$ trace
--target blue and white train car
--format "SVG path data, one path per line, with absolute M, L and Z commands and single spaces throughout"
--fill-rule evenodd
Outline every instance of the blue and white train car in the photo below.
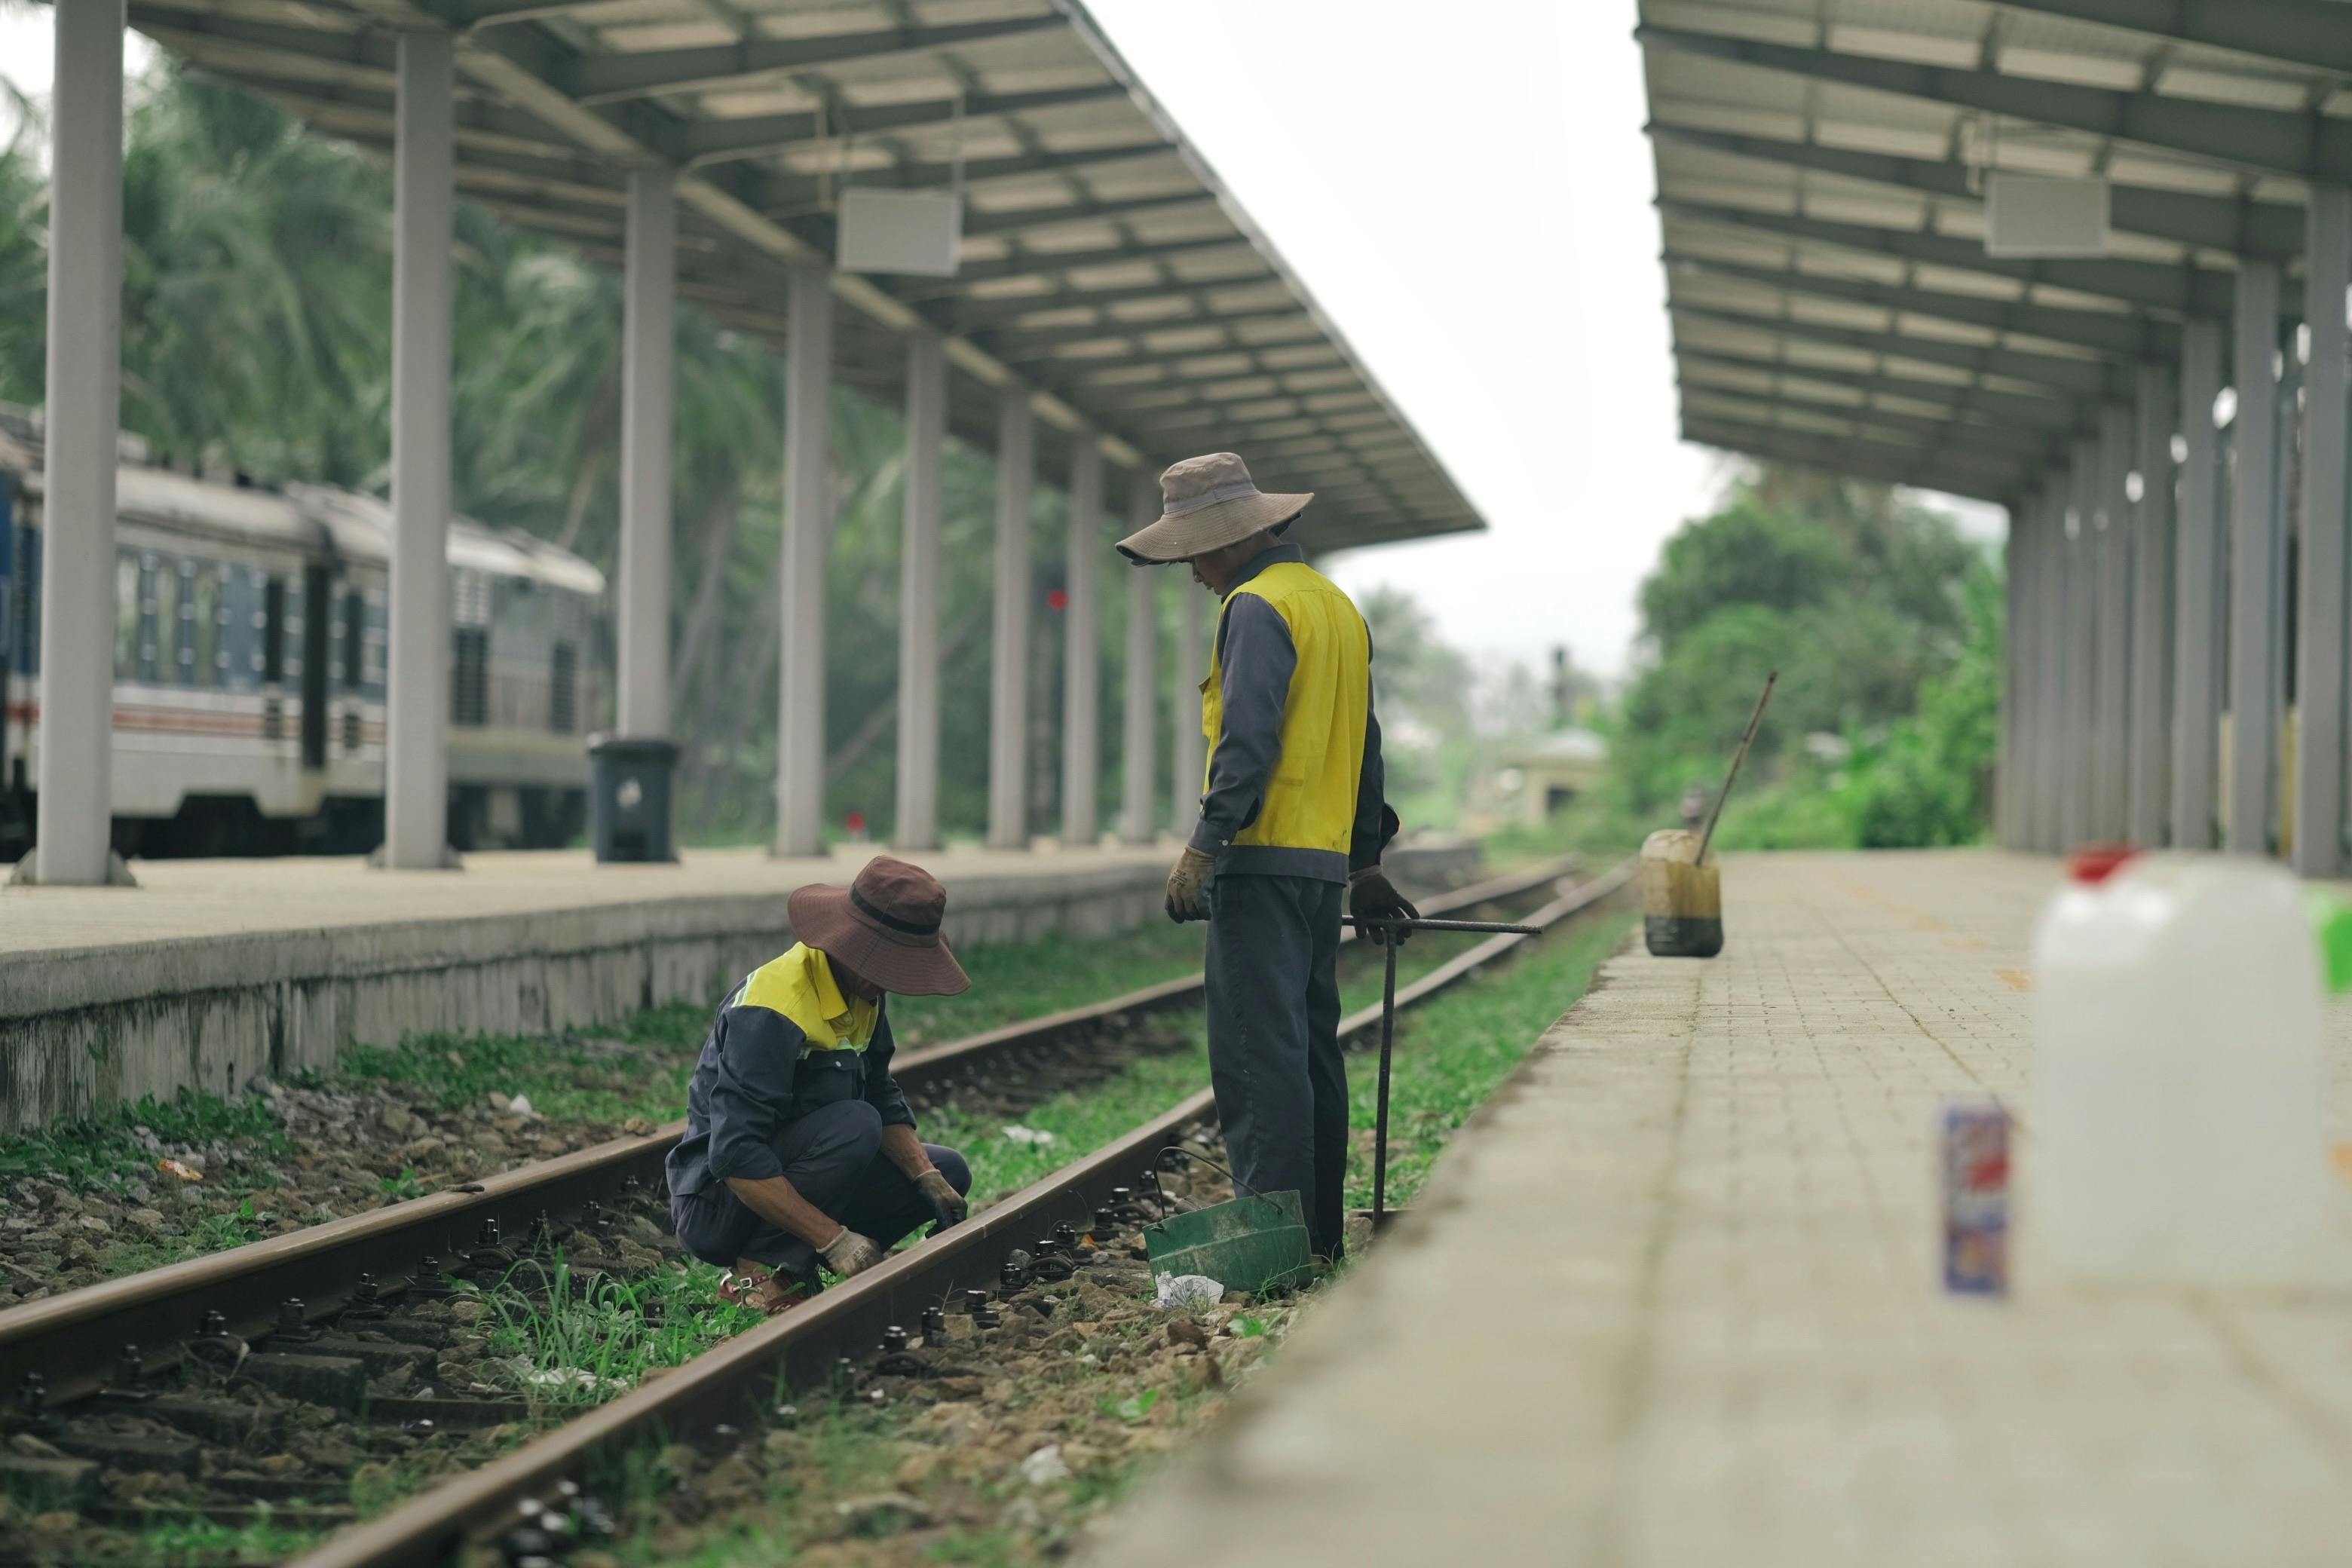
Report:
M 111 794 L 117 848 L 145 856 L 365 851 L 382 839 L 390 510 L 381 500 L 329 488 L 201 478 L 147 464 L 128 439 L 118 481 Z M 454 519 L 450 529 L 450 834 L 456 847 L 548 847 L 571 842 L 586 822 L 585 736 L 601 709 L 606 639 L 603 574 L 579 557 L 521 533 Z M 0 858 L 15 858 L 31 838 L 37 753 L 43 491 L 37 429 L 22 413 L 0 411 L 0 684 L 7 701 L 0 735 Z

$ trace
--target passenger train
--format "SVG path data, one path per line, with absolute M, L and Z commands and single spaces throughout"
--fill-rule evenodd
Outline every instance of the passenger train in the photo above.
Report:
M 138 439 L 124 437 L 119 471 L 114 607 L 111 795 L 116 848 L 141 856 L 366 852 L 382 838 L 391 510 L 381 500 L 326 487 L 200 477 L 149 463 Z M 604 575 L 580 557 L 520 532 L 453 519 L 450 530 L 449 833 L 455 847 L 553 847 L 572 841 L 586 821 L 586 734 L 601 710 L 607 644 Z M 0 861 L 18 858 L 33 836 L 37 754 L 43 489 L 37 420 L 0 406 Z

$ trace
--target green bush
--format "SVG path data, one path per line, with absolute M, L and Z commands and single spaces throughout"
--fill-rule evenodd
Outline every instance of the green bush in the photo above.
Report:
M 1693 784 L 1715 791 L 1769 671 L 1780 677 L 1741 780 L 1717 830 L 1727 849 L 1893 847 L 1961 845 L 1980 839 L 1989 816 L 1998 721 L 2002 597 L 1999 569 L 1959 537 L 1950 521 L 1874 487 L 1763 469 L 1741 484 L 1715 515 L 1688 523 L 1668 544 L 1642 594 L 1647 660 L 1601 728 L 1612 746 L 1612 768 L 1603 787 L 1562 811 L 1542 832 L 1516 829 L 1501 845 L 1625 849 L 1656 828 L 1680 825 L 1680 797 Z M 1843 735 L 1848 754 L 1833 766 L 1806 753 L 1807 737 Z

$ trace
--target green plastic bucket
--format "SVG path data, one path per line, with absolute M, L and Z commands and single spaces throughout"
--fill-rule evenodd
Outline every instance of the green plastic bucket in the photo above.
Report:
M 1143 1234 L 1154 1274 L 1203 1275 L 1232 1289 L 1255 1293 L 1305 1283 L 1314 1276 L 1312 1258 L 1299 1193 L 1288 1190 L 1267 1195 L 1244 1197 L 1146 1225 Z

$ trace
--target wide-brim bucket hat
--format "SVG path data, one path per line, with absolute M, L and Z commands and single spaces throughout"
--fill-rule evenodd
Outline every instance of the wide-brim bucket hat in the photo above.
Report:
M 887 993 L 907 995 L 952 995 L 969 988 L 969 978 L 946 943 L 942 931 L 946 890 L 927 870 L 908 862 L 882 855 L 866 863 L 848 887 L 810 884 L 796 889 L 788 898 L 788 912 L 796 938 L 845 964 Z
M 1222 451 L 1189 458 L 1171 466 L 1162 473 L 1163 513 L 1159 519 L 1118 543 L 1117 548 L 1133 563 L 1150 564 L 1181 563 L 1239 542 L 1263 531 L 1282 531 L 1314 498 L 1312 493 L 1271 493 L 1259 491 L 1241 457 Z

